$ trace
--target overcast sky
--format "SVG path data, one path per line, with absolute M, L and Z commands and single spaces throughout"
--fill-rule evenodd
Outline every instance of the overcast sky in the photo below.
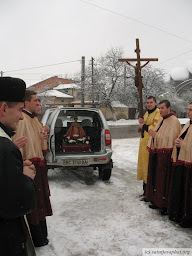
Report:
M 112 47 L 122 47 L 125 52 L 125 57 L 137 57 L 134 52 L 136 45 L 136 38 L 140 39 L 141 57 L 155 58 L 159 59 L 158 63 L 152 63 L 156 66 L 170 72 L 172 68 L 180 66 L 185 67 L 188 61 L 192 59 L 192 35 L 191 31 L 192 17 L 192 0 L 77 0 L 0 0 L 0 22 L 1 34 L 0 47 L 1 51 L 0 64 L 0 71 L 5 71 L 4 76 L 22 77 L 26 82 L 29 85 L 54 75 L 62 75 L 75 73 L 81 70 L 80 60 L 83 55 L 86 59 L 87 65 L 92 57 L 96 58 L 103 54 Z M 29 69 L 34 67 L 51 65 L 61 63 L 65 64 L 39 68 Z

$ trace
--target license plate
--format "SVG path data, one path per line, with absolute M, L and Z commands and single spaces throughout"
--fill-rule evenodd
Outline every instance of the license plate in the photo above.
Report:
M 63 165 L 66 166 L 85 166 L 89 165 L 89 161 L 85 159 L 83 160 L 63 160 Z

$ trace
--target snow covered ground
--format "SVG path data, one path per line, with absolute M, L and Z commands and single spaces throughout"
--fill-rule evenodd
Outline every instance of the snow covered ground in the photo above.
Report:
M 134 125 L 138 125 L 138 120 L 136 119 L 131 119 L 133 120 L 129 119 L 131 120 L 119 119 L 121 120 L 113 121 L 107 121 L 107 122 L 110 127 L 113 126 L 121 126 Z M 189 120 L 188 118 L 179 118 L 180 123 L 182 124 L 186 124 Z
M 133 120 L 129 119 L 131 120 L 119 119 L 121 120 L 113 121 L 107 121 L 108 125 L 111 126 L 116 126 L 131 125 L 138 125 L 138 120 L 136 119 L 131 119 Z
M 113 140 L 113 148 L 114 152 L 113 156 L 114 166 L 112 176 L 109 182 L 103 182 L 98 179 L 98 173 L 90 168 L 86 169 L 61 169 L 49 170 L 49 180 L 52 194 L 51 199 L 54 215 L 47 218 L 50 244 L 40 248 L 36 248 L 37 256 L 133 256 L 142 255 L 142 248 L 192 248 L 192 230 L 180 228 L 178 225 L 168 220 L 168 216 L 161 216 L 157 210 L 153 210 L 148 207 L 148 203 L 141 202 L 138 197 L 142 192 L 142 182 L 136 181 L 136 171 L 139 142 L 139 138 L 132 138 L 130 139 L 117 139 Z

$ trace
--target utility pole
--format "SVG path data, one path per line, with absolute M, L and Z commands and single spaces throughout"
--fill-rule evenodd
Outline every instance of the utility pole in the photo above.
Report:
M 141 117 L 142 118 L 144 113 L 143 112 L 143 107 L 142 90 L 143 86 L 141 73 L 141 69 L 145 66 L 151 61 L 158 61 L 158 59 L 156 58 L 140 58 L 140 52 L 139 43 L 139 39 L 136 39 L 136 48 L 135 50 L 137 57 L 136 59 L 131 58 L 125 59 L 119 59 L 120 62 L 128 62 L 126 63 L 135 69 L 135 86 L 137 87 L 139 95 L 139 117 Z M 146 61 L 146 63 L 145 64 L 141 66 L 141 61 Z M 130 63 L 131 62 L 136 62 L 136 64 L 135 66 Z
M 3 71 L 1 71 L 1 77 L 3 77 Z
M 126 66 L 124 66 L 124 89 L 126 86 L 126 77 L 127 79 L 126 74 Z
M 94 59 L 92 56 L 91 61 L 91 66 L 92 74 L 91 72 L 92 76 L 92 103 L 94 107 L 94 100 L 95 94 L 94 79 Z
M 84 96 L 85 82 L 85 56 L 82 56 L 81 67 L 81 107 L 84 107 Z

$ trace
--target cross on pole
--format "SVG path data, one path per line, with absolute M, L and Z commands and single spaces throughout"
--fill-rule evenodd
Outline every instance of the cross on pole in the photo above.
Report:
M 137 87 L 139 94 L 139 117 L 141 117 L 142 118 L 144 114 L 143 111 L 143 107 L 142 90 L 143 86 L 141 73 L 141 69 L 147 65 L 150 61 L 158 61 L 158 59 L 156 58 L 140 58 L 140 52 L 139 43 L 139 39 L 136 39 L 136 47 L 135 51 L 137 55 L 137 58 L 135 58 L 119 59 L 120 62 L 128 62 L 126 63 L 135 69 L 135 86 Z M 141 61 L 146 61 L 146 63 L 145 64 L 141 66 Z M 130 63 L 131 62 L 137 62 L 135 66 Z

